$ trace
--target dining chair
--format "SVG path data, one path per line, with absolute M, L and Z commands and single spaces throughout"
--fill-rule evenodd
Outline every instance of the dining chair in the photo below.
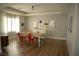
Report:
M 22 33 L 17 33 L 19 39 L 22 43 L 25 39 L 26 41 L 26 37 L 21 34 Z
M 28 37 L 29 43 L 34 45 L 36 41 L 36 39 L 30 32 L 27 37 Z

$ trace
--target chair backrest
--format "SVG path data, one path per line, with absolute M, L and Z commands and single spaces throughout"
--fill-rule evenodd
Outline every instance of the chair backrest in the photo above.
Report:
M 18 36 L 21 36 L 21 33 L 17 33 Z
M 17 33 L 18 36 L 21 41 L 23 38 L 22 34 L 21 33 Z
M 32 34 L 30 32 L 28 35 L 28 39 L 33 39 L 34 38 Z

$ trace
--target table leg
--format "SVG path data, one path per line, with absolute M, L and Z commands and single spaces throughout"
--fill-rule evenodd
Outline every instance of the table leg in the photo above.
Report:
M 40 48 L 40 36 L 38 40 L 39 40 L 38 43 L 39 41 L 39 46 Z

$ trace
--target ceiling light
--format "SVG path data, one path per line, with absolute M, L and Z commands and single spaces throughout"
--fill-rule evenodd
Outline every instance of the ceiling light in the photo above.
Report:
M 34 6 L 32 6 L 32 10 L 34 10 Z

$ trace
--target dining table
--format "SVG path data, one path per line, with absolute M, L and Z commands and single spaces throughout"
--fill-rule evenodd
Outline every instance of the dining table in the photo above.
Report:
M 41 45 L 41 40 L 45 40 L 46 38 L 45 37 L 45 33 L 38 33 L 34 34 L 34 37 L 37 37 L 38 47 L 42 46 Z

